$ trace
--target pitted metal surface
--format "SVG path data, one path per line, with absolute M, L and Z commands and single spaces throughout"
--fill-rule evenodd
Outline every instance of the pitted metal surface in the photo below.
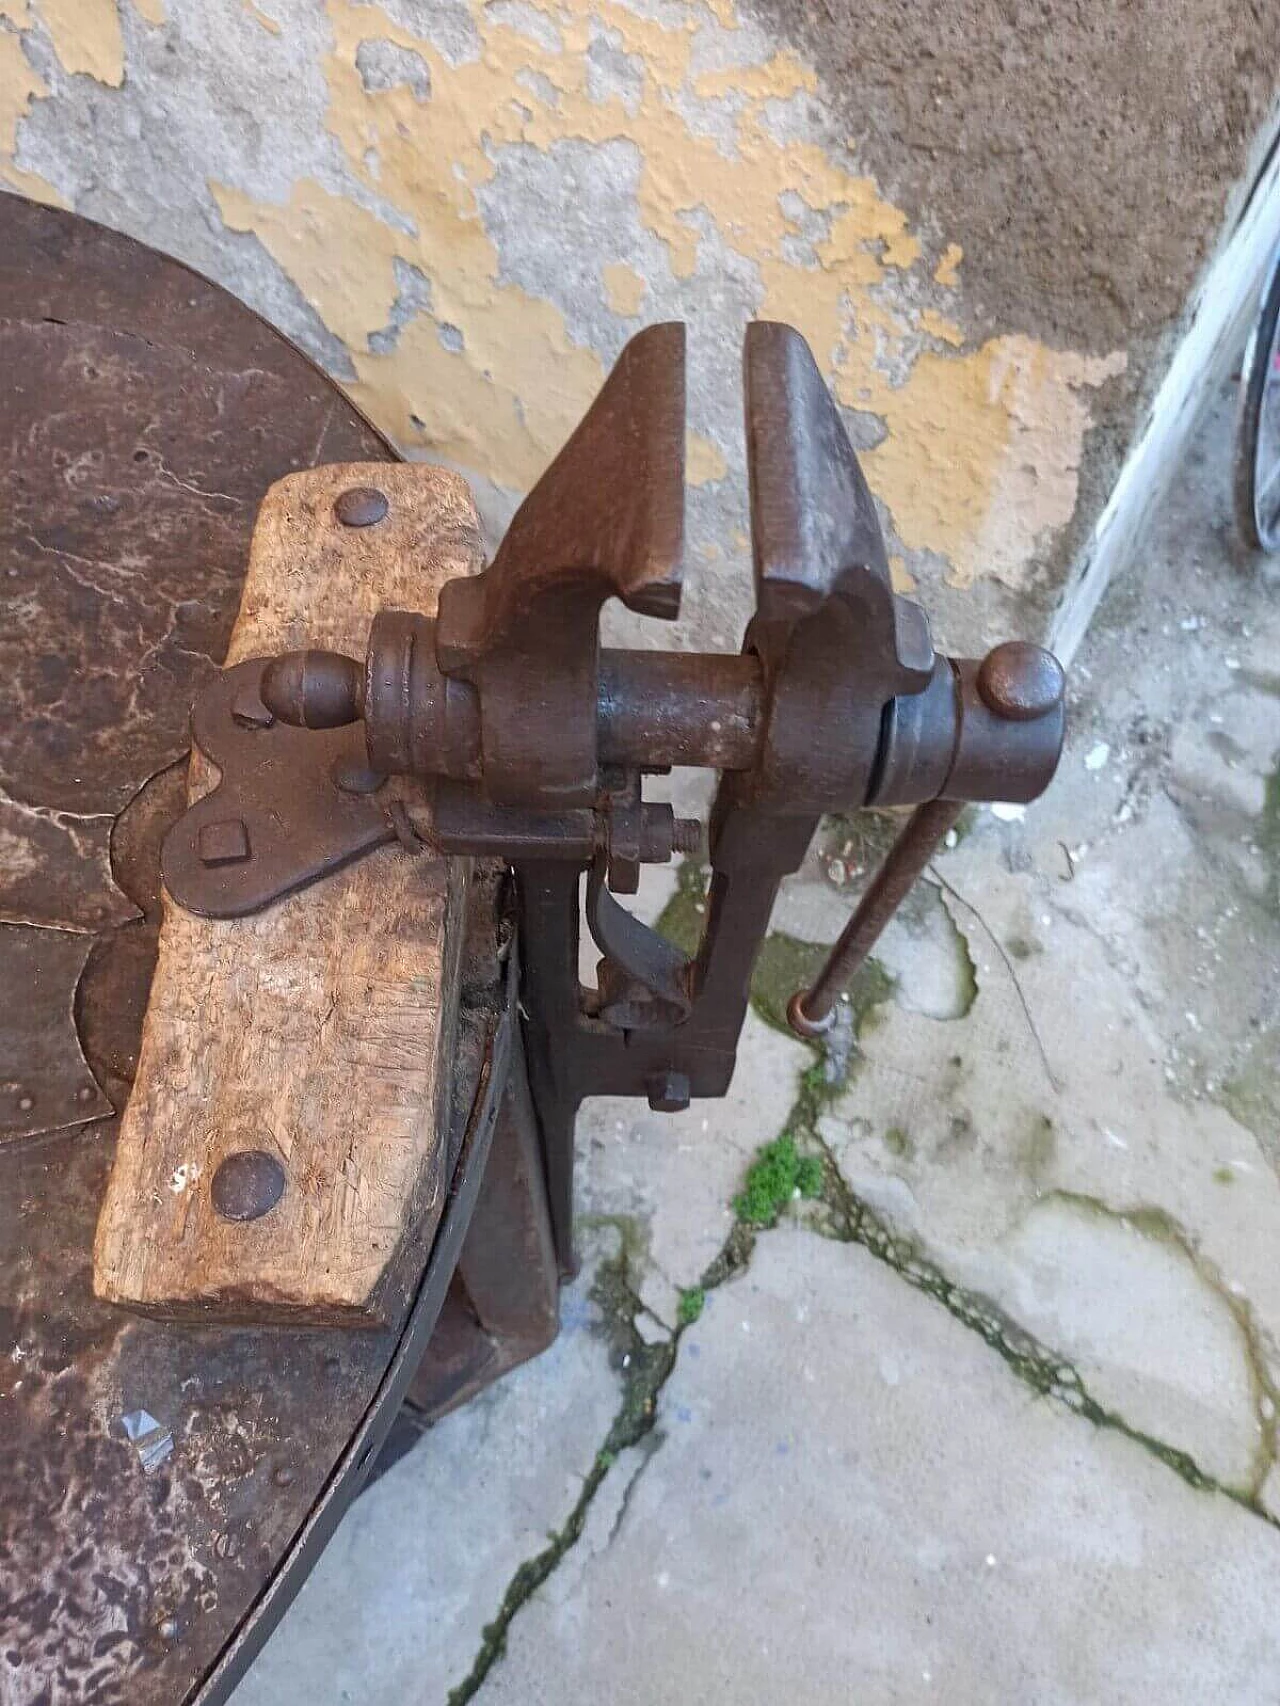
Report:
M 0 196 L 0 420 L 5 428 L 0 515 L 0 707 L 0 838 L 6 834 L 0 902 L 0 1054 L 16 1081 L 39 1065 L 32 1034 L 49 1014 L 51 1053 L 39 1083 L 17 1091 L 0 1158 L 0 1699 L 10 1706 L 47 1702 L 167 1706 L 193 1698 L 256 1604 L 371 1407 L 393 1357 L 428 1251 L 407 1247 L 394 1276 L 391 1328 L 375 1333 L 235 1331 L 154 1323 L 97 1301 L 91 1291 L 92 1236 L 116 1138 L 113 1116 L 64 1131 L 57 1097 L 94 1116 L 124 1106 L 156 951 L 159 838 L 183 804 L 189 701 L 221 657 L 234 615 L 257 503 L 272 480 L 315 461 L 388 457 L 387 447 L 309 362 L 242 306 L 177 264 L 72 216 Z
M 266 487 L 287 472 L 322 461 L 383 458 L 388 447 L 315 367 L 255 316 L 189 270 L 86 221 L 6 195 L 0 197 L 0 598 L 10 618 L 0 624 L 0 833 L 16 851 L 0 863 L 0 919 L 94 931 L 135 915 L 109 874 L 112 821 L 149 777 L 186 750 L 189 703 L 220 665 L 235 615 L 252 521 Z

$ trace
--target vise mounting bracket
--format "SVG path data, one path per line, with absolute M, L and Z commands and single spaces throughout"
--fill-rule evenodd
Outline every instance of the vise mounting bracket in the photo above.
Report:
M 580 425 L 517 513 L 490 566 L 445 585 L 436 615 L 385 609 L 373 620 L 365 659 L 309 650 L 235 665 L 193 708 L 193 739 L 222 777 L 171 829 L 161 857 L 164 882 L 179 905 L 212 918 L 248 914 L 387 843 L 502 859 L 515 871 L 525 1040 L 559 1261 L 571 1268 L 573 1120 L 586 1095 L 640 1094 L 661 1111 L 728 1090 L 754 962 L 782 879 L 799 866 L 823 813 L 883 805 L 916 808 L 813 987 L 792 999 L 791 1022 L 806 1037 L 828 1028 L 845 984 L 967 800 L 1029 801 L 1050 782 L 1064 735 L 1064 677 L 1057 660 L 1037 646 L 1012 641 L 977 661 L 936 655 L 923 611 L 893 592 L 877 512 L 837 409 L 801 336 L 783 324 L 753 323 L 744 339 L 745 406 L 756 607 L 738 656 L 602 648 L 600 609 L 613 596 L 638 613 L 670 620 L 679 612 L 683 547 L 685 400 L 684 327 L 657 324 L 630 341 Z M 633 917 L 614 896 L 636 891 L 640 865 L 699 848 L 702 828 L 643 795 L 643 778 L 679 765 L 720 773 L 707 839 L 711 878 L 702 943 L 689 957 Z M 339 522 L 377 527 L 388 502 L 374 487 L 354 487 L 337 500 Z M 587 923 L 602 956 L 595 991 L 582 988 L 577 967 L 583 874 Z

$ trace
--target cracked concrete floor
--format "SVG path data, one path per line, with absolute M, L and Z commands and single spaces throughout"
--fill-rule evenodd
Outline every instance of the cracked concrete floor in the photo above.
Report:
M 621 1100 L 590 1104 L 580 1125 L 583 1275 L 564 1300 L 565 1329 L 553 1351 L 439 1426 L 361 1499 L 236 1698 L 236 1706 L 487 1702 L 917 1702 L 1272 1702 L 1280 1669 L 1280 1471 L 1275 1464 L 1280 1347 L 1280 979 L 1280 576 L 1233 545 L 1227 503 L 1231 398 L 1212 412 L 1139 567 L 1109 598 L 1073 674 L 1073 727 L 1060 781 L 1020 819 L 977 813 L 890 933 L 830 1055 L 819 1058 L 769 1023 L 793 970 L 840 927 L 871 849 L 837 823 L 784 898 L 730 1098 L 667 1120 Z M 696 923 L 697 873 L 688 872 L 665 917 L 675 932 Z

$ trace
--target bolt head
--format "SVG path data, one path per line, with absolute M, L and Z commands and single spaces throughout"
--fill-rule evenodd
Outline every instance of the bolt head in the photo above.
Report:
M 271 1211 L 281 1199 L 286 1185 L 286 1174 L 277 1158 L 261 1150 L 246 1150 L 232 1153 L 224 1158 L 215 1171 L 211 1187 L 211 1198 L 215 1211 L 222 1219 L 237 1222 L 256 1220 Z
M 348 527 L 366 527 L 380 522 L 388 512 L 388 501 L 384 493 L 374 487 L 353 487 L 341 493 L 334 503 L 334 514 L 339 523 Z
M 203 825 L 198 833 L 198 854 L 203 865 L 213 868 L 247 861 L 252 856 L 247 827 L 241 819 L 227 819 Z
M 685 1111 L 690 1104 L 691 1090 L 688 1076 L 682 1072 L 669 1070 L 655 1075 L 647 1083 L 648 1104 L 654 1112 L 675 1113 Z
M 1049 713 L 1061 705 L 1065 692 L 1065 673 L 1061 664 L 1051 652 L 1030 642 L 1012 641 L 997 646 L 982 660 L 977 679 L 978 692 L 989 710 L 1004 720 L 1031 721 Z

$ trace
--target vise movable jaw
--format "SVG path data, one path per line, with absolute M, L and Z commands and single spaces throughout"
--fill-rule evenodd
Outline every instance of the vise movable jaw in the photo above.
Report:
M 629 342 L 583 421 L 517 513 L 490 566 L 443 587 L 436 616 L 386 609 L 374 619 L 364 660 L 313 650 L 236 665 L 196 703 L 192 733 L 223 779 L 172 828 L 162 854 L 163 879 L 176 902 L 209 917 L 248 914 L 389 840 L 505 860 L 515 873 L 527 1052 L 560 1262 L 571 1265 L 572 1131 L 578 1103 L 589 1094 L 643 1094 L 661 1111 L 728 1089 L 752 973 L 782 878 L 799 867 L 823 813 L 875 806 L 916 807 L 813 988 L 792 999 L 791 1022 L 806 1037 L 828 1028 L 845 984 L 967 800 L 1030 801 L 1053 777 L 1064 737 L 1064 673 L 1042 648 L 1014 641 L 975 661 L 936 655 L 924 611 L 893 593 L 877 512 L 839 414 L 803 338 L 785 324 L 752 323 L 744 341 L 745 406 L 756 607 L 739 655 L 602 649 L 599 612 L 610 596 L 643 615 L 674 619 L 680 603 L 683 543 L 685 408 L 684 327 L 655 325 Z M 721 773 L 709 823 L 710 886 L 701 945 L 691 958 L 638 921 L 613 896 L 635 891 L 640 864 L 696 850 L 702 831 L 642 794 L 643 777 L 678 765 Z M 582 988 L 577 970 L 582 874 L 589 928 L 602 955 L 596 991 Z M 386 500 L 374 490 L 344 493 L 349 525 L 376 525 Z M 209 840 L 231 813 L 257 829 L 223 858 Z M 427 785 L 428 813 L 411 811 L 388 779 L 410 776 Z

